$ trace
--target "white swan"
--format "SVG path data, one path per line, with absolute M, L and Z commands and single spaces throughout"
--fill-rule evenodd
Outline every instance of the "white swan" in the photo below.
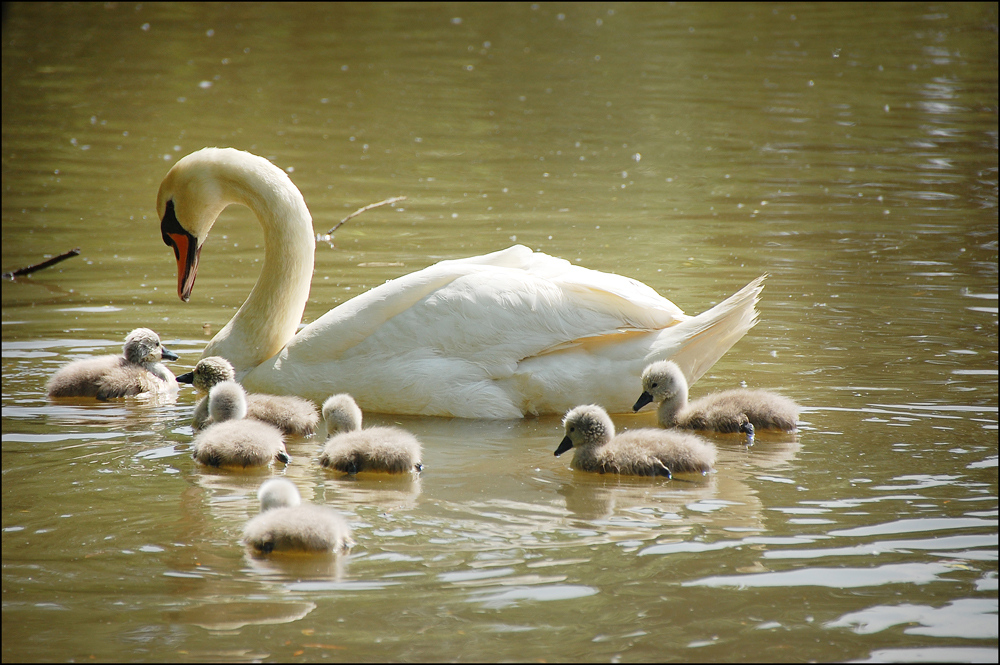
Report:
M 579 403 L 598 402 L 615 412 L 629 412 L 644 367 L 655 360 L 674 358 L 692 384 L 756 323 L 756 305 L 765 275 L 757 278 L 730 298 L 694 318 L 644 284 L 623 276 L 589 270 L 519 245 L 483 256 L 444 261 L 388 282 L 337 306 L 295 334 L 309 294 L 315 247 L 311 217 L 302 197 L 285 173 L 263 158 L 233 149 L 204 148 L 177 161 L 159 188 L 157 207 L 164 242 L 174 249 L 178 265 L 178 295 L 188 301 L 196 278 L 200 250 L 221 211 L 234 202 L 251 208 L 264 230 L 265 256 L 260 276 L 242 307 L 204 349 L 203 357 L 219 355 L 233 363 L 237 378 L 252 392 L 299 395 L 320 403 L 332 393 L 351 393 L 363 409 L 380 412 L 486 418 L 518 418 L 528 414 L 557 414 Z

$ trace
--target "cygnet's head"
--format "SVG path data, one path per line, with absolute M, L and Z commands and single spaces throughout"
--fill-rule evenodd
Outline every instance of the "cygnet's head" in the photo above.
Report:
M 678 400 L 685 404 L 687 400 L 687 380 L 679 366 L 674 361 L 658 361 L 646 367 L 641 376 L 643 392 L 633 408 L 636 411 L 652 401 L 657 403 Z
M 300 495 L 296 487 L 291 481 L 284 478 L 272 478 L 263 483 L 260 487 L 257 494 L 263 512 L 273 508 L 300 506 L 301 500 Z
M 219 356 L 212 356 L 201 359 L 192 371 L 178 376 L 177 382 L 191 384 L 198 391 L 207 393 L 215 386 L 221 382 L 234 380 L 235 374 L 233 367 L 228 360 Z
M 123 347 L 123 355 L 128 362 L 141 365 L 157 363 L 163 359 L 172 360 L 178 359 L 177 355 L 162 346 L 161 341 L 157 333 L 147 328 L 138 328 L 127 334 Z
M 324 402 L 322 410 L 323 417 L 327 427 L 328 437 L 339 433 L 354 431 L 361 428 L 362 420 L 362 412 L 351 395 L 345 393 L 331 396 Z
M 212 388 L 209 395 L 209 413 L 215 424 L 229 420 L 239 420 L 245 418 L 247 413 L 247 405 L 246 394 L 242 386 L 234 381 L 223 381 Z
M 554 453 L 557 457 L 573 447 L 601 445 L 611 440 L 615 434 L 614 425 L 610 417 L 604 409 L 596 404 L 578 406 L 568 411 L 563 420 L 566 435 Z

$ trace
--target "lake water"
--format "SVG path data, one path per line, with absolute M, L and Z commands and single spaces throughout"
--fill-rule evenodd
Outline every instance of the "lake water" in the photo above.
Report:
M 737 5 L 41 4 L 7 6 L 3 35 L 3 270 L 13 270 L 79 246 L 81 256 L 3 286 L 3 660 L 148 661 L 286 660 L 889 661 L 942 660 L 997 662 L 998 123 L 997 4 Z M 719 469 L 702 479 L 665 481 L 585 475 L 551 454 L 563 435 L 558 417 L 495 422 L 370 414 L 369 424 L 400 424 L 422 438 L 426 468 L 417 480 L 342 479 L 317 467 L 320 439 L 291 439 L 292 465 L 263 474 L 209 473 L 189 457 L 194 391 L 184 387 L 176 400 L 49 401 L 43 384 L 59 366 L 74 359 L 116 352 L 129 329 L 152 326 L 181 357 L 171 368 L 184 373 L 244 299 L 259 272 L 263 235 L 248 210 L 227 209 L 208 240 L 192 302 L 177 300 L 174 255 L 162 244 L 154 204 L 159 182 L 176 159 L 205 146 L 234 146 L 272 159 L 303 191 L 319 234 L 362 205 L 399 195 L 407 201 L 362 214 L 320 243 L 306 323 L 366 289 L 439 260 L 492 252 L 517 242 L 595 268 L 639 278 L 694 315 L 767 271 L 760 322 L 692 388 L 692 397 L 740 384 L 777 390 L 805 405 L 798 436 L 764 436 L 749 450 L 732 437 L 718 437 Z M 238 542 L 244 522 L 258 512 L 254 491 L 269 473 L 291 477 L 307 499 L 337 508 L 352 525 L 358 545 L 340 559 L 256 560 Z M 653 424 L 643 415 L 615 417 L 620 428 Z

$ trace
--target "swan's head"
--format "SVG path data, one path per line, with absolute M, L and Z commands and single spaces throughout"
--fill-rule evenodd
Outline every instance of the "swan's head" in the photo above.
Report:
M 351 395 L 345 393 L 331 396 L 324 402 L 322 410 L 323 417 L 327 427 L 328 436 L 332 436 L 338 433 L 354 431 L 361 428 L 362 420 L 362 412 Z
M 177 360 L 178 356 L 163 346 L 157 333 L 147 328 L 137 328 L 128 334 L 123 345 L 123 355 L 130 363 L 143 365 L 157 363 L 163 359 L 170 360 Z
M 247 413 L 247 405 L 246 394 L 241 385 L 234 381 L 223 381 L 212 388 L 209 394 L 209 412 L 212 419 L 215 423 L 223 422 L 229 420 L 239 420 L 245 418 Z
M 632 410 L 637 411 L 647 404 L 654 401 L 658 403 L 676 400 L 687 401 L 687 380 L 679 366 L 674 361 L 658 361 L 646 367 L 641 377 L 643 392 L 635 404 Z
M 301 500 L 300 495 L 295 485 L 290 481 L 284 478 L 272 478 L 263 483 L 259 489 L 257 495 L 261 505 L 261 512 L 274 508 L 300 506 Z
M 177 376 L 177 381 L 181 383 L 190 384 L 199 391 L 208 393 L 214 386 L 224 381 L 232 381 L 235 377 L 234 369 L 227 359 L 217 356 L 210 356 L 199 361 L 191 372 Z
M 574 447 L 601 445 L 608 442 L 614 437 L 615 429 L 611 418 L 603 408 L 597 405 L 590 404 L 578 406 L 570 410 L 565 416 L 563 422 L 565 430 L 565 436 L 556 450 L 554 454 L 558 456 Z
M 178 296 L 185 301 L 189 300 L 196 278 L 201 248 L 220 213 L 231 203 L 242 203 L 259 212 L 253 201 L 257 189 L 265 189 L 276 181 L 287 180 L 287 175 L 265 159 L 246 152 L 230 148 L 204 148 L 181 159 L 172 167 L 162 182 L 157 196 L 157 211 L 164 243 L 173 248 L 178 266 Z

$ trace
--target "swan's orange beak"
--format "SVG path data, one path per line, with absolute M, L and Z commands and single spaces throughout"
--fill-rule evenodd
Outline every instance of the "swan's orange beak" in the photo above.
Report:
M 200 247 L 195 237 L 182 227 L 175 215 L 173 200 L 167 202 L 166 210 L 161 223 L 161 232 L 164 243 L 173 248 L 177 262 L 178 270 L 178 296 L 185 302 L 190 299 L 196 277 L 200 255 Z

